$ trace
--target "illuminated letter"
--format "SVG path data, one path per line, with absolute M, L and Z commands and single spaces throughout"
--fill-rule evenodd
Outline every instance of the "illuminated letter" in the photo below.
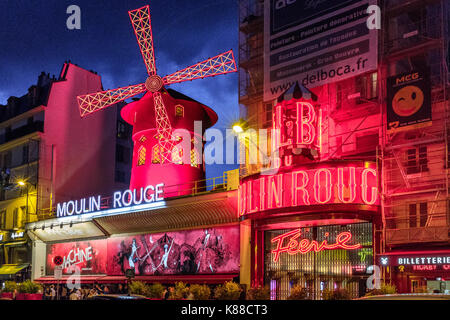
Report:
M 99 211 L 100 209 L 101 200 L 101 196 L 97 196 L 97 202 L 95 198 L 96 197 L 91 197 L 90 202 L 90 211 Z
M 284 175 L 281 174 L 274 176 L 269 176 L 268 181 L 269 186 L 268 187 L 268 209 L 272 209 L 274 208 L 273 201 L 274 195 L 275 197 L 275 204 L 277 208 L 282 207 L 283 203 L 283 185 L 282 187 L 283 180 L 283 176 Z M 277 180 L 277 181 L 276 185 L 275 183 L 275 176 Z
M 73 215 L 75 208 L 74 201 L 69 201 L 67 205 L 67 213 L 69 216 Z M 69 209 L 70 205 L 73 208 Z
M 308 184 L 309 180 L 307 173 L 304 171 L 297 171 L 292 173 L 292 195 L 293 199 L 292 202 L 292 206 L 297 206 L 298 204 L 298 192 L 302 190 L 303 196 L 303 203 L 306 205 L 310 205 L 309 196 L 308 191 L 305 189 Z M 300 187 L 298 184 L 298 175 L 302 174 L 302 184 Z
M 154 192 L 155 188 L 151 185 L 147 186 L 144 190 L 144 200 L 146 203 L 150 203 L 154 201 Z M 151 194 L 150 198 L 147 197 L 148 191 L 148 190 L 152 190 L 153 192 Z
M 258 207 L 253 208 L 253 189 L 252 182 L 254 182 L 250 180 L 247 184 L 248 184 L 248 190 L 247 188 L 248 196 L 248 213 L 253 213 L 257 211 L 258 211 Z
M 265 199 L 266 195 L 265 190 L 265 185 L 266 181 L 264 177 L 260 179 L 260 187 L 259 191 L 260 201 L 260 209 L 261 211 L 265 210 Z
M 161 183 L 156 185 L 156 191 L 155 193 L 156 197 L 156 201 L 160 201 L 164 199 L 164 196 L 160 196 L 158 195 L 163 195 L 164 190 L 163 192 L 164 183 Z
M 315 128 L 313 124 L 316 118 L 315 113 L 313 106 L 310 103 L 300 102 L 297 105 L 297 144 L 304 145 L 313 144 L 315 137 Z M 308 112 L 304 113 L 305 109 L 308 109 Z
M 348 186 L 345 186 L 344 181 L 344 168 L 338 168 L 338 196 L 339 200 L 343 203 L 351 203 L 355 201 L 356 195 L 355 171 L 355 167 L 348 167 L 348 175 L 349 177 L 348 182 Z M 347 190 L 348 190 L 349 197 L 347 201 L 345 198 L 345 195 Z
M 244 215 L 246 212 L 246 183 L 243 183 L 238 189 L 238 207 L 239 205 L 238 211 L 240 216 Z
M 119 191 L 117 192 L 115 192 L 113 196 L 114 201 L 113 202 L 113 207 L 115 208 L 120 207 L 118 208 L 122 207 L 120 200 L 121 196 L 121 192 Z
M 131 190 L 127 190 L 123 192 L 122 197 L 122 203 L 126 208 L 126 206 L 130 206 L 132 202 L 132 194 Z
M 65 201 L 62 205 L 59 202 L 57 205 L 57 217 L 62 217 L 66 216 L 67 210 L 67 205 Z
M 367 176 L 369 172 L 370 173 L 376 178 L 377 177 L 377 173 L 375 169 L 367 168 L 362 172 L 362 185 L 361 183 L 362 191 L 362 198 L 363 202 L 369 205 L 370 205 L 374 204 L 377 200 L 377 188 L 375 187 L 371 187 L 371 198 L 370 202 L 367 198 L 368 180 Z
M 133 204 L 137 205 L 138 204 L 142 203 L 143 199 L 143 188 L 140 188 L 140 193 L 139 200 L 137 199 L 136 194 L 136 189 L 133 190 Z
M 331 198 L 332 194 L 331 189 L 332 189 L 331 178 L 331 172 L 327 169 L 320 169 L 316 171 L 314 179 L 314 190 L 315 200 L 319 203 L 323 204 L 328 202 Z M 322 201 L 320 196 L 321 186 L 321 181 L 320 176 L 322 172 L 325 172 L 326 183 L 325 184 L 325 200 Z

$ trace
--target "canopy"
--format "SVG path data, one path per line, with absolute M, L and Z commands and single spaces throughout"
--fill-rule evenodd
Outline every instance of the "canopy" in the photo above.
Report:
M 25 268 L 29 266 L 29 264 L 27 263 L 25 264 L 7 264 L 1 265 L 0 270 L 0 275 L 11 275 L 15 274 Z

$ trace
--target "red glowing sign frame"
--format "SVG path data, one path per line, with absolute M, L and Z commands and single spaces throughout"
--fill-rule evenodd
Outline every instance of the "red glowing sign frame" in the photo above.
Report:
M 361 248 L 362 244 L 357 244 L 351 245 L 346 243 L 351 242 L 353 235 L 347 231 L 339 233 L 336 237 L 336 243 L 330 245 L 327 240 L 323 240 L 320 244 L 315 240 L 303 239 L 297 242 L 297 238 L 301 236 L 301 229 L 296 229 L 275 237 L 271 241 L 272 243 L 276 242 L 276 249 L 272 250 L 273 258 L 273 262 L 278 262 L 281 253 L 286 252 L 290 255 L 302 254 L 306 254 L 310 252 L 320 252 L 324 250 L 340 249 L 349 250 L 355 250 Z M 286 246 L 283 246 L 284 240 L 290 237 L 289 241 Z
M 379 205 L 377 170 L 374 163 L 366 162 L 362 164 L 335 164 L 313 168 L 297 167 L 288 172 L 283 172 L 270 176 L 261 175 L 249 177 L 243 180 L 239 188 L 238 206 L 239 216 L 275 209 L 302 206 L 333 204 Z

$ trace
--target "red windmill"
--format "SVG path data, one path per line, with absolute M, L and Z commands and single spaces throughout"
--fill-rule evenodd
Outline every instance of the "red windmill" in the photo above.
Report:
M 154 49 L 149 5 L 128 12 L 130 17 L 137 39 L 147 70 L 149 76 L 145 82 L 140 84 L 116 89 L 99 92 L 78 97 L 78 102 L 80 109 L 80 113 L 82 117 L 139 94 L 147 92 L 152 93 L 154 101 L 156 126 L 158 134 L 161 136 L 160 142 L 161 154 L 164 161 L 171 162 L 171 152 L 175 143 L 171 139 L 172 131 L 172 127 L 161 95 L 164 85 L 167 85 L 229 73 L 237 71 L 233 53 L 231 50 L 161 78 L 156 72 Z
M 172 133 L 173 129 L 166 105 L 178 102 L 166 94 L 165 85 L 230 73 L 237 71 L 233 53 L 231 50 L 161 78 L 156 72 L 154 49 L 149 5 L 128 12 L 130 17 L 148 74 L 147 80 L 143 83 L 126 87 L 78 96 L 78 101 L 81 117 L 82 117 L 142 93 L 147 93 L 139 102 L 143 101 L 139 107 L 135 107 L 136 102 L 128 105 L 122 112 L 122 117 L 128 122 L 134 126 L 133 137 L 135 144 L 134 156 L 138 157 L 137 144 L 137 135 L 154 129 L 149 129 L 148 125 L 149 116 L 148 109 L 154 107 L 154 113 L 151 117 L 156 126 L 156 137 L 155 144 L 159 145 L 160 163 L 168 164 L 173 163 L 173 150 L 177 142 L 172 140 Z M 204 114 L 203 118 L 209 121 L 210 125 L 218 119 L 215 113 L 207 107 L 195 102 L 200 108 Z M 144 182 L 133 183 L 133 175 L 137 173 L 132 173 L 131 188 L 142 187 Z M 194 114 L 199 112 L 195 110 L 188 110 Z M 195 108 L 192 104 L 186 103 L 190 107 Z M 190 121 L 198 120 L 191 117 Z M 144 125 L 148 130 L 143 130 Z M 143 175 L 142 170 L 138 174 Z

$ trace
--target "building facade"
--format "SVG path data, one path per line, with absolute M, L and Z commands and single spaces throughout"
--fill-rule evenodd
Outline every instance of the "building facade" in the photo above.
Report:
M 245 270 L 249 283 L 269 285 L 273 299 L 286 298 L 294 285 L 299 284 L 315 299 L 321 299 L 325 289 L 347 288 L 355 298 L 366 292 L 366 281 L 371 272 L 367 267 L 373 264 L 381 267 L 383 280 L 396 285 L 399 292 L 439 291 L 446 292 L 449 265 L 443 262 L 448 253 L 449 241 L 448 174 L 448 23 L 449 8 L 445 1 L 332 1 L 312 9 L 307 2 L 242 0 L 240 6 L 239 99 L 243 116 L 252 130 L 269 129 L 268 140 L 251 133 L 242 138 L 248 149 L 253 143 L 270 154 L 278 151 L 273 144 L 275 130 L 294 130 L 303 124 L 306 128 L 311 117 L 304 113 L 291 116 L 285 112 L 285 103 L 309 104 L 316 110 L 319 142 L 314 148 L 313 157 L 305 157 L 282 167 L 287 177 L 306 172 L 310 183 L 314 182 L 313 168 L 324 168 L 331 173 L 331 185 L 345 178 L 346 172 L 333 174 L 334 170 L 359 163 L 371 163 L 377 178 L 377 201 L 370 216 L 360 207 L 353 210 L 348 198 L 339 199 L 339 187 L 332 196 L 330 204 L 314 209 L 289 205 L 291 218 L 285 218 L 284 202 L 278 209 L 262 214 L 251 198 L 245 197 L 254 212 L 241 218 L 247 226 L 248 250 L 252 255 L 250 264 L 254 270 Z M 368 250 L 364 253 L 348 250 L 333 250 L 292 255 L 274 261 L 276 245 L 280 235 L 292 233 L 299 242 L 302 238 L 321 241 L 321 232 L 333 233 L 336 229 L 350 232 Z M 273 164 L 258 153 L 257 160 L 252 162 L 247 151 L 247 164 L 241 166 L 241 189 L 249 188 L 249 180 L 262 181 L 264 171 Z M 368 29 L 366 8 L 375 3 L 381 10 L 380 28 Z M 295 99 L 286 91 L 295 86 L 308 88 L 317 98 L 316 102 L 301 93 Z M 407 265 L 402 258 L 423 257 L 424 253 L 436 263 L 422 263 L 417 266 Z M 326 264 L 334 266 L 350 265 L 352 271 L 334 270 Z M 350 184 L 342 183 L 342 192 L 349 192 Z M 348 218 L 353 211 L 353 220 L 342 221 L 342 215 Z M 264 179 L 278 179 L 276 174 Z
M 131 127 L 119 121 L 120 106 L 112 108 L 110 112 L 84 123 L 80 121 L 75 97 L 85 91 L 101 89 L 101 78 L 93 72 L 85 70 L 67 61 L 63 66 L 60 74 L 57 78 L 43 72 L 38 78 L 37 84 L 30 87 L 29 92 L 20 98 L 10 97 L 7 105 L 2 106 L 0 123 L 1 137 L 1 164 L 0 227 L 2 231 L 0 238 L 0 272 L 2 280 L 13 279 L 20 281 L 31 277 L 32 248 L 31 242 L 25 229 L 25 224 L 51 217 L 56 201 L 80 196 L 80 190 L 87 188 L 97 192 L 109 192 L 127 185 L 131 163 Z M 105 184 L 91 179 L 94 172 L 103 172 L 110 180 Z M 108 133 L 107 139 L 97 134 L 100 130 Z M 69 188 L 68 181 L 72 183 Z

